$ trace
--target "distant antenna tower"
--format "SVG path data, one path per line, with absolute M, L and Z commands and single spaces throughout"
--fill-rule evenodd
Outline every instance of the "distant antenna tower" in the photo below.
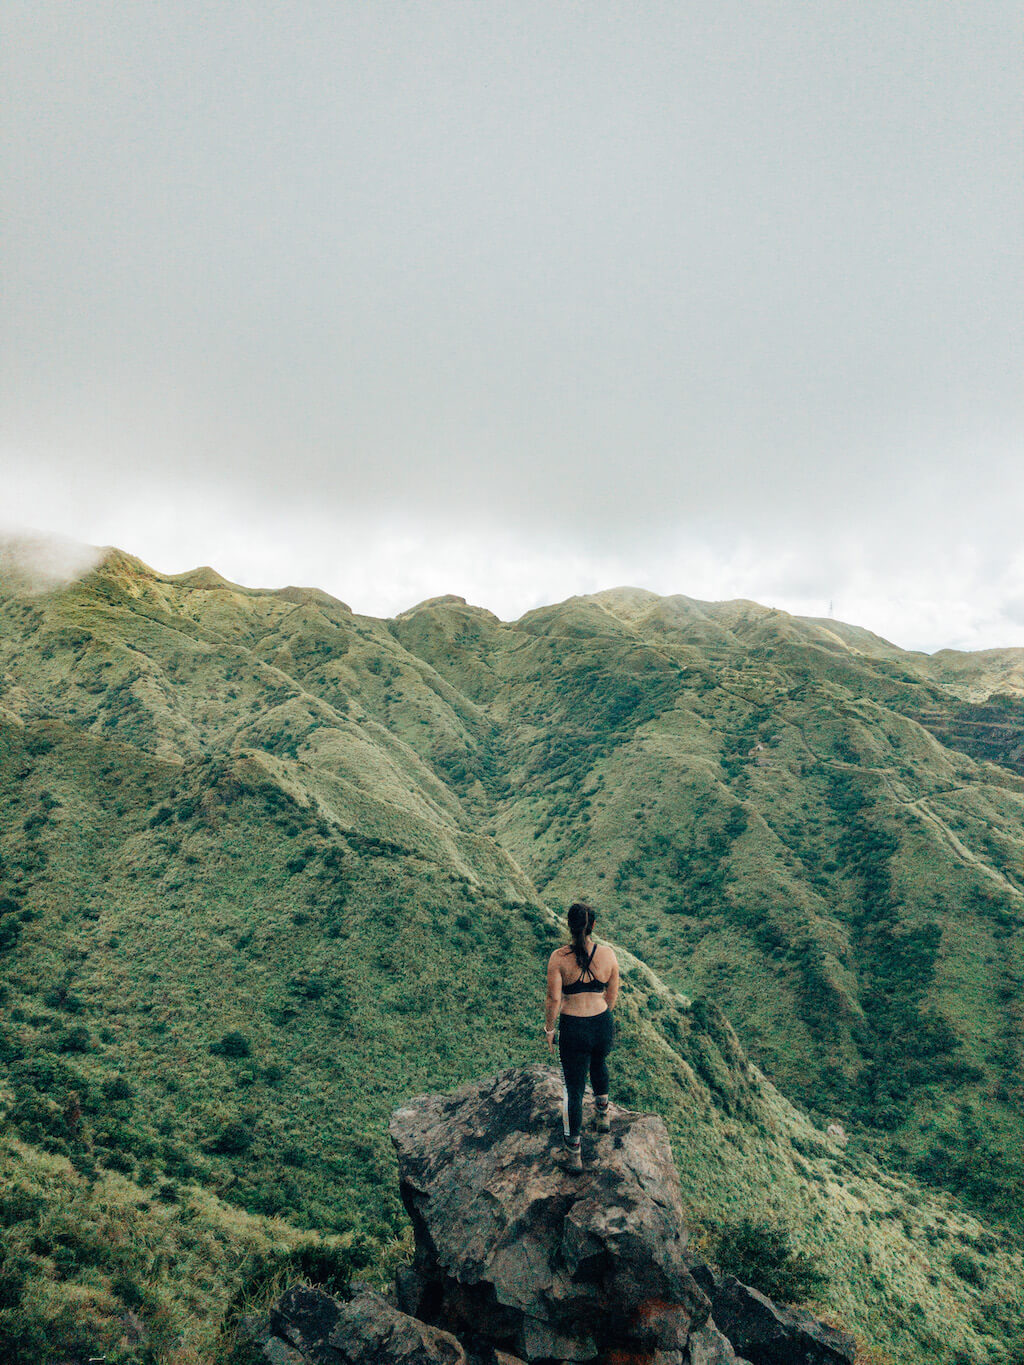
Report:
M 833 601 L 831 598 L 829 604 L 829 609 L 828 614 L 831 619 L 834 615 L 833 608 Z

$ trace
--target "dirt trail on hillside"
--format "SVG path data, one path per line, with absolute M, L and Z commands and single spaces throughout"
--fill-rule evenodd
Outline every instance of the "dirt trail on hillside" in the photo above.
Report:
M 937 798 L 970 788 L 966 785 L 956 785 L 912 799 L 905 798 L 897 792 L 892 771 L 884 768 L 859 765 L 821 757 L 811 747 L 804 733 L 800 730 L 805 748 L 815 761 L 825 767 L 862 774 L 871 773 L 885 781 L 893 801 L 905 809 L 915 809 L 925 821 L 932 826 L 961 862 L 971 865 L 1015 897 L 1020 898 L 1024 893 L 998 869 L 972 851 L 927 803 Z

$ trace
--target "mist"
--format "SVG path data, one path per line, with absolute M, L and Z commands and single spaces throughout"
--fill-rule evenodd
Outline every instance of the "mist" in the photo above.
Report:
M 542 602 L 623 582 L 710 599 L 742 596 L 814 615 L 838 614 L 914 648 L 1024 644 L 1024 565 L 1018 545 L 1024 487 L 1020 134 L 1024 64 L 1018 7 L 987 0 L 972 5 L 727 3 L 712 6 L 575 4 L 256 7 L 10 4 L 2 17 L 8 248 L 0 467 L 3 520 L 95 544 L 113 543 L 170 572 L 205 562 L 247 584 L 315 583 L 365 611 L 388 615 L 438 592 L 456 592 L 511 618 Z
M 65 588 L 86 575 L 101 562 L 103 551 L 99 548 L 79 544 L 66 538 L 38 532 L 5 530 L 0 526 L 0 591 L 18 596 L 33 596 Z

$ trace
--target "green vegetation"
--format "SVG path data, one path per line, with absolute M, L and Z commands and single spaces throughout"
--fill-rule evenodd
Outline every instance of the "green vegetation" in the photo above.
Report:
M 804 1302 L 817 1296 L 828 1283 L 828 1275 L 821 1269 L 819 1260 L 793 1248 L 789 1231 L 781 1225 L 743 1217 L 716 1230 L 713 1242 L 713 1258 L 723 1273 L 734 1276 L 745 1283 L 754 1285 L 770 1297 L 782 1303 Z
M 0 1216 L 0 1355 L 31 1364 L 57 1352 L 188 1365 L 232 1356 L 232 1323 L 296 1272 L 341 1283 L 354 1270 L 380 1279 L 408 1245 L 385 1118 L 401 1099 L 538 1057 L 541 974 L 566 900 L 591 898 L 624 966 L 615 1098 L 665 1115 L 692 1216 L 727 1261 L 783 1297 L 810 1298 L 876 1348 L 922 1365 L 948 1357 L 1008 1365 L 1021 1334 L 1022 1008 L 1022 780 L 939 745 L 911 716 L 959 702 L 927 661 L 755 607 L 616 593 L 542 610 L 511 626 L 452 598 L 379 623 L 314 592 L 255 593 L 206 576 L 165 577 L 116 552 L 80 584 L 36 598 L 0 594 Z M 845 1152 L 822 1135 L 833 1118 L 853 1134 Z

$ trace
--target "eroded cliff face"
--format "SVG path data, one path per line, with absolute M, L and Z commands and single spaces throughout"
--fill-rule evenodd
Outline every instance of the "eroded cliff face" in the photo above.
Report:
M 976 760 L 992 762 L 1024 775 L 1024 699 L 1019 695 L 997 694 L 984 699 L 949 703 L 944 709 L 934 708 L 922 711 L 914 718 L 946 747 L 959 750 Z
M 414 1262 L 399 1269 L 392 1301 L 361 1286 L 341 1304 L 318 1290 L 291 1289 L 253 1333 L 268 1365 L 384 1365 L 474 1362 L 593 1362 L 603 1365 L 711 1365 L 747 1361 L 754 1365 L 850 1365 L 857 1351 L 853 1338 L 797 1310 L 780 1308 L 756 1290 L 719 1274 L 690 1250 L 677 1173 L 664 1124 L 659 1117 L 612 1106 L 610 1132 L 587 1135 L 583 1173 L 568 1172 L 559 1164 L 561 1081 L 556 1069 L 535 1063 L 470 1083 L 450 1093 L 420 1096 L 394 1111 L 389 1128 L 398 1156 L 400 1193 L 416 1234 Z

